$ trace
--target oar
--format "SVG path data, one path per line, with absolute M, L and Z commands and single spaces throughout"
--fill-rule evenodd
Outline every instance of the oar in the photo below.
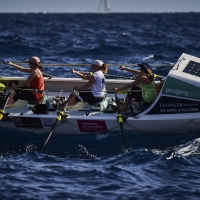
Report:
M 126 146 L 125 138 L 124 133 L 123 120 L 122 115 L 120 110 L 119 101 L 117 94 L 116 92 L 115 94 L 115 99 L 117 107 L 118 115 L 118 120 L 120 127 L 122 137 L 124 148 L 127 149 Z
M 161 78 L 159 79 L 165 80 L 167 78 L 165 77 L 160 75 L 154 74 L 154 79 L 157 78 Z M 137 76 L 133 76 L 132 79 L 134 80 L 139 76 L 135 75 Z
M 58 115 L 58 116 L 49 134 L 43 146 L 40 151 L 41 152 L 42 152 L 45 146 L 53 133 L 57 125 L 60 120 L 61 116 L 63 113 L 64 108 L 68 105 L 73 95 L 74 94 L 70 94 L 69 98 L 67 100 L 64 104 L 59 114 Z
M 43 76 L 46 77 L 53 78 L 56 77 L 49 74 L 43 73 L 42 71 Z M 3 64 L 8 65 L 6 64 L 10 61 L 4 60 L 3 60 Z M 43 71 L 42 67 L 40 65 L 40 69 Z M 26 62 L 26 64 L 27 64 L 27 63 Z
M 54 78 L 56 77 L 49 74 L 43 73 L 42 71 L 42 73 L 44 77 Z
M 1 111 L 0 109 L 0 121 L 4 116 L 4 111 L 5 109 L 11 94 L 11 92 L 9 92 L 6 99 L 5 103 L 2 109 Z
M 132 79 L 132 77 L 122 76 L 115 75 L 109 74 L 104 74 L 104 76 L 112 77 L 119 78 L 128 79 Z M 80 72 L 80 73 L 88 75 L 92 75 L 94 73 L 90 72 Z
M 136 76 L 129 77 L 125 76 L 121 76 L 108 74 L 104 74 L 105 76 L 118 78 L 129 79 L 134 80 L 138 77 Z M 166 77 L 155 74 L 154 75 L 155 79 L 157 76 L 157 78 L 166 79 Z M 88 75 L 92 75 L 92 72 L 80 72 L 80 73 Z
M 77 64 L 73 63 L 58 63 L 54 64 L 48 63 L 39 63 L 43 66 L 57 67 L 64 66 L 76 66 L 74 67 L 78 66 L 77 67 L 81 66 L 83 67 L 87 67 L 91 65 L 90 63 L 86 64 L 78 63 Z M 113 64 L 105 64 L 108 66 L 114 66 L 112 67 L 116 66 L 116 67 L 124 65 L 125 66 L 138 66 L 138 64 L 134 63 L 133 64 L 125 63 L 117 63 Z M 170 64 L 163 64 L 155 63 L 151 63 L 151 66 L 167 66 Z M 17 64 L 22 64 L 24 65 L 28 63 L 26 62 L 14 62 Z M 5 64 L 4 61 L 2 62 L 0 62 L 0 64 Z

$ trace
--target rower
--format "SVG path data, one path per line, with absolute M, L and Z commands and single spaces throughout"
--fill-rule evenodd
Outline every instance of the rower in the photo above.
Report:
M 146 63 L 142 63 L 137 65 L 140 67 L 140 71 L 128 68 L 127 68 L 124 66 L 120 66 L 120 70 L 126 70 L 136 75 L 138 75 L 138 78 L 134 81 L 119 88 L 115 88 L 112 90 L 117 91 L 119 91 L 131 88 L 131 92 L 128 96 L 127 94 L 123 105 L 121 109 L 121 112 L 123 112 L 127 109 L 128 105 L 128 104 L 133 98 L 138 102 L 140 103 L 140 108 L 141 106 L 143 110 L 150 106 L 156 98 L 157 96 L 155 85 L 155 79 L 153 74 L 151 70 L 150 71 L 150 66 Z M 140 83 L 140 87 L 136 86 Z
M 79 77 L 83 79 L 88 80 L 84 85 L 77 87 L 79 86 L 75 86 L 72 88 L 76 91 L 79 91 L 79 94 L 81 98 L 83 101 L 88 103 L 89 104 L 96 104 L 103 101 L 105 99 L 106 89 L 106 85 L 104 73 L 107 73 L 107 65 L 101 61 L 99 60 L 95 60 L 91 65 L 92 71 L 93 69 L 93 74 L 89 75 L 85 75 L 79 72 L 80 71 L 76 71 L 73 69 L 72 68 L 71 73 L 78 75 Z M 69 107 L 76 105 L 79 101 L 80 103 L 80 99 L 74 94 L 71 100 L 68 105 L 68 107 Z M 91 87 L 91 91 L 86 90 Z
M 18 84 L 15 82 L 10 83 L 10 86 L 16 90 L 11 94 L 6 107 L 8 107 L 10 106 L 20 99 L 23 100 L 33 101 L 37 102 L 38 100 L 41 101 L 43 100 L 44 92 L 44 81 L 40 65 L 40 60 L 38 57 L 32 56 L 31 58 L 26 60 L 29 64 L 29 67 L 31 68 L 25 68 L 17 65 L 11 62 L 7 62 L 7 64 L 14 67 L 20 71 L 30 73 L 29 77 L 23 82 Z

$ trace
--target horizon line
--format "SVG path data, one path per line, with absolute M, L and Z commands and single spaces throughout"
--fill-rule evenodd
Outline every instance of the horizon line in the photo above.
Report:
M 130 14 L 128 13 L 133 14 L 138 14 L 142 13 L 140 14 L 147 13 L 153 14 L 170 13 L 200 13 L 200 11 L 165 11 L 161 12 L 157 11 L 153 11 L 149 12 L 150 11 L 136 12 L 89 12 L 91 11 L 87 12 L 54 12 L 42 11 L 38 11 L 32 12 L 34 11 L 28 12 L 24 12 L 18 11 L 20 12 L 0 12 L 0 14 L 48 14 L 46 13 L 51 14 Z

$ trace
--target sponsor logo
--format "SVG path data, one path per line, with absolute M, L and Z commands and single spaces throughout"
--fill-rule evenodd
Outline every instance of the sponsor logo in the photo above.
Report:
M 80 131 L 81 132 L 93 132 L 98 131 L 107 130 L 107 127 L 105 121 L 91 120 L 77 120 Z
M 165 96 L 161 96 L 161 97 L 154 107 L 146 114 L 171 114 L 178 113 L 176 114 L 185 113 L 191 113 L 200 112 L 200 101 L 189 100 L 185 98 L 186 99 L 175 98 L 177 97 Z
M 21 128 L 39 129 L 43 129 L 43 126 L 42 126 L 40 118 L 26 117 L 13 117 L 14 122 L 16 127 Z
M 166 94 L 170 94 L 178 96 L 183 96 L 193 98 L 200 98 L 200 93 L 195 92 L 191 92 L 184 90 L 180 90 L 176 89 L 166 88 L 165 94 L 166 92 Z

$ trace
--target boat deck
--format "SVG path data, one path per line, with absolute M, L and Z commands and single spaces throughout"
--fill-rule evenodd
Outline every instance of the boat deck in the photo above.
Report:
M 5 109 L 5 112 L 10 114 L 8 115 L 10 116 L 14 116 L 25 115 L 23 116 L 31 115 L 35 115 L 32 111 L 33 106 L 34 108 L 34 104 L 28 104 L 28 101 L 20 100 L 19 99 L 16 103 L 9 107 Z M 74 116 L 86 116 L 86 111 L 85 104 L 81 102 L 79 102 L 74 106 L 69 109 L 66 109 L 65 112 L 69 114 L 71 117 Z M 100 111 L 100 108 L 99 107 L 91 106 L 91 110 L 89 116 L 102 116 L 102 112 L 98 112 Z M 60 96 L 60 92 L 49 92 L 48 95 L 47 99 L 51 101 L 53 101 L 53 98 L 58 97 Z M 115 94 L 113 93 L 108 93 L 106 99 L 109 103 L 115 96 Z M 57 113 L 60 111 L 58 110 L 54 110 L 56 111 L 48 111 L 48 113 L 44 115 L 49 116 L 56 115 L 57 117 Z M 113 113 L 103 113 L 103 116 L 113 116 L 117 115 L 117 112 Z M 62 97 L 68 97 L 70 94 L 70 92 L 64 92 L 63 94 L 62 92 Z M 119 99 L 123 99 L 125 98 L 125 94 L 119 94 L 118 97 Z M 134 108 L 134 112 L 137 113 L 138 111 L 135 106 Z

